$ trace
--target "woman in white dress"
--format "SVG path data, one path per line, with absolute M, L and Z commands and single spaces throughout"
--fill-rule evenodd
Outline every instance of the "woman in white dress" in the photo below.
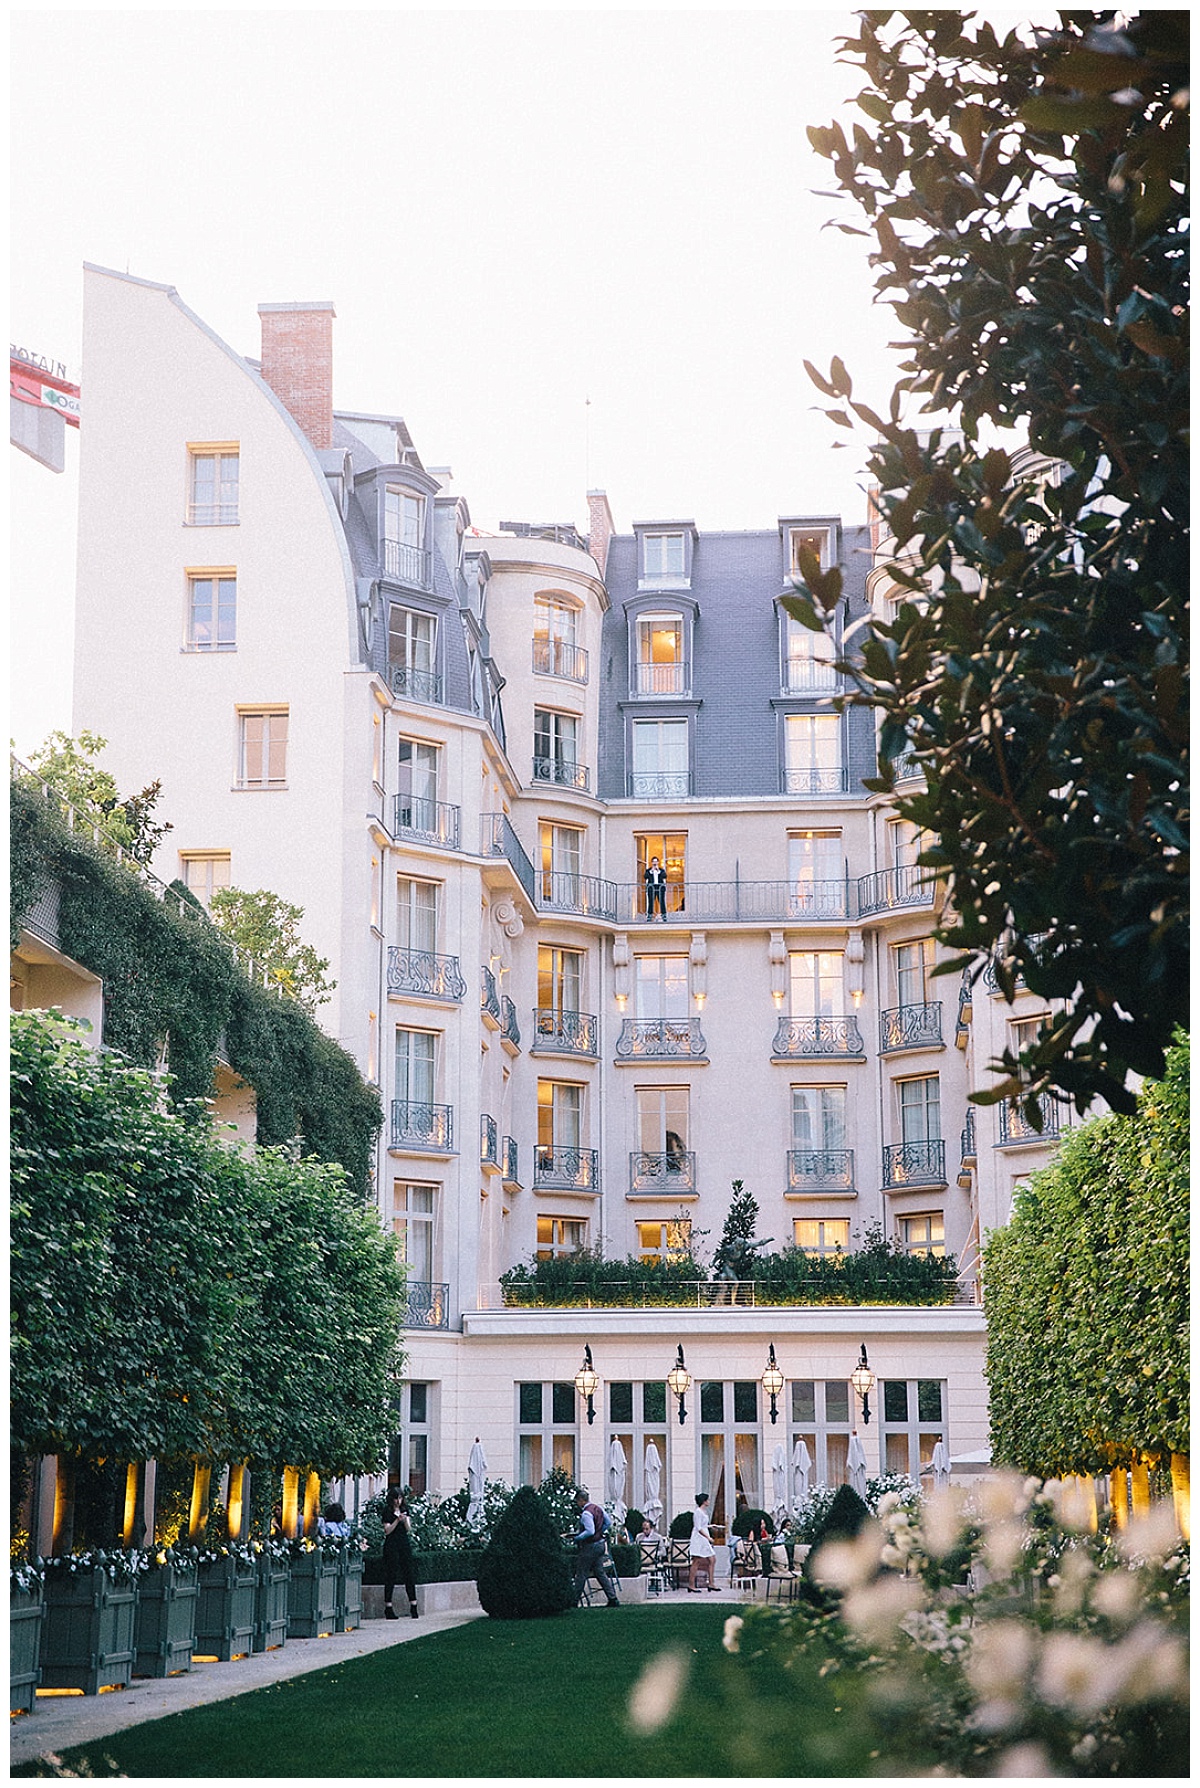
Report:
M 693 1513 L 693 1527 L 689 1545 L 689 1574 L 688 1593 L 699 1593 L 697 1577 L 702 1571 L 707 1580 L 707 1589 L 715 1592 L 714 1570 L 716 1553 L 709 1534 L 709 1519 L 707 1510 L 708 1494 L 701 1491 L 695 1498 L 696 1507 Z

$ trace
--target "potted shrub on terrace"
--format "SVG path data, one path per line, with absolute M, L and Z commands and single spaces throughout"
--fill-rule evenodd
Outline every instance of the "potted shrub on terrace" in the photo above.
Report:
M 45 1560 L 44 1607 L 40 1652 L 41 1688 L 76 1688 L 93 1695 L 104 1687 L 129 1685 L 134 1659 L 134 1633 L 138 1576 L 146 1568 L 146 1555 L 138 1550 L 95 1550 L 58 1556 Z
M 343 1542 L 337 1582 L 337 1607 L 334 1631 L 339 1632 L 356 1631 L 361 1624 L 363 1607 L 363 1576 L 365 1559 L 363 1545 L 355 1533 L 351 1538 Z
M 27 1712 L 33 1704 L 39 1681 L 39 1653 L 44 1604 L 43 1597 L 44 1570 L 40 1561 L 34 1563 L 18 1563 L 10 1566 L 10 1710 Z
M 134 1626 L 134 1675 L 160 1677 L 190 1669 L 195 1645 L 199 1586 L 196 1548 L 167 1546 L 157 1548 L 148 1555 L 148 1567 L 140 1579 Z
M 315 1637 L 337 1631 L 343 1545 L 341 1541 L 314 1537 L 297 1539 L 289 1543 L 290 1566 L 287 1638 L 291 1639 Z M 359 1606 L 361 1610 L 361 1567 L 359 1581 Z

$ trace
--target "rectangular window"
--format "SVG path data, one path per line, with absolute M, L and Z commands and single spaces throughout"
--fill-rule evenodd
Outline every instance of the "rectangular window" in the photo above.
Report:
M 401 1420 L 400 1432 L 393 1444 L 389 1465 L 390 1475 L 413 1495 L 424 1495 L 429 1487 L 432 1387 L 424 1382 L 403 1385 L 397 1405 Z
M 841 831 L 793 831 L 788 837 L 789 914 L 793 916 L 842 917 L 845 912 L 845 869 Z
M 929 980 L 935 962 L 933 938 L 925 938 L 893 947 L 893 964 L 897 1006 L 904 1007 L 926 1004 L 930 1001 Z
M 947 1439 L 944 1382 L 934 1380 L 885 1380 L 881 1383 L 882 1424 L 886 1470 L 919 1479 L 922 1469 L 930 1466 L 937 1441 Z
M 689 745 L 689 724 L 686 719 L 634 721 L 631 728 L 632 783 L 631 792 L 635 798 L 668 799 L 687 797 L 690 793 Z
M 286 765 L 288 726 L 288 712 L 285 708 L 266 711 L 243 711 L 239 713 L 239 786 L 245 788 L 283 787 L 286 783 Z
M 580 911 L 583 890 L 580 883 L 582 867 L 584 832 L 580 829 L 543 822 L 539 829 L 540 862 L 543 899 L 554 906 Z
M 395 1099 L 409 1104 L 432 1105 L 435 1098 L 437 1033 L 397 1027 L 395 1034 Z
M 685 910 L 686 898 L 686 847 L 687 837 L 686 833 L 662 834 L 635 834 L 636 855 L 637 859 L 636 882 L 640 911 L 644 914 L 648 912 L 649 898 L 646 881 L 646 871 L 656 857 L 666 876 L 666 907 L 669 914 Z
M 796 527 L 789 530 L 789 568 L 793 576 L 800 576 L 800 554 L 803 547 L 819 556 L 821 570 L 829 569 L 833 562 L 834 541 L 831 531 L 828 527 Z
M 684 625 L 682 616 L 677 614 L 640 615 L 635 622 L 635 669 L 634 692 L 641 695 L 675 695 L 687 693 L 690 683 L 685 658 Z
M 792 1146 L 797 1149 L 812 1150 L 843 1150 L 846 1146 L 846 1088 L 841 1086 L 810 1086 L 792 1086 Z
M 791 1007 L 790 1014 L 793 1018 L 844 1017 L 844 956 L 842 952 L 816 951 L 794 951 L 789 953 Z
M 187 649 L 193 651 L 231 651 L 236 649 L 236 576 L 232 573 L 206 573 L 188 575 L 188 604 L 186 634 Z
M 423 547 L 425 501 L 423 497 L 389 486 L 385 491 L 384 518 L 384 540 L 416 548 Z
M 785 792 L 805 794 L 838 793 L 843 787 L 839 716 L 832 714 L 788 714 L 785 718 Z
M 556 946 L 538 945 L 538 984 L 537 1003 L 540 1010 L 560 1017 L 563 1012 L 578 1013 L 582 1010 L 582 989 L 584 956 L 582 952 Z M 547 1020 L 548 1028 L 553 1029 L 552 1021 Z
M 439 774 L 439 747 L 403 736 L 398 741 L 397 828 L 437 835 L 437 801 Z
M 686 955 L 668 956 L 638 956 L 635 960 L 635 1015 L 640 1020 L 688 1018 L 688 976 L 689 960 Z
M 828 1255 L 847 1254 L 850 1246 L 850 1217 L 792 1217 L 792 1239 L 798 1248 L 820 1260 Z
M 230 887 L 231 873 L 231 857 L 229 853 L 216 852 L 212 853 L 181 853 L 181 862 L 185 886 L 206 908 L 210 905 L 213 892 Z
M 942 1213 L 924 1213 L 903 1217 L 899 1220 L 902 1247 L 906 1253 L 915 1255 L 924 1254 L 943 1257 L 945 1252 L 944 1218 Z
M 578 626 L 578 611 L 565 601 L 549 597 L 536 597 L 534 607 L 533 668 L 536 673 L 561 677 L 579 683 L 587 682 L 587 652 L 577 644 Z
M 659 533 L 647 533 L 642 536 L 643 548 L 643 575 L 645 579 L 679 579 L 684 576 L 685 568 L 684 535 L 680 532 L 663 532 Z
M 586 1219 L 572 1219 L 539 1215 L 536 1220 L 537 1228 L 537 1241 L 536 1258 L 547 1259 L 574 1253 L 587 1246 L 588 1223 Z
M 582 1087 L 577 1084 L 539 1080 L 537 1090 L 538 1126 L 538 1149 L 544 1163 L 551 1166 L 556 1150 L 578 1150 L 582 1145 Z
M 431 953 L 436 952 L 438 941 L 438 884 L 400 875 L 397 879 L 397 912 L 396 943 L 402 949 Z
M 901 1125 L 901 1138 L 904 1143 L 919 1143 L 941 1140 L 939 1076 L 934 1075 L 898 1082 Z
M 834 667 L 835 643 L 828 633 L 815 633 L 792 618 L 785 616 L 783 640 L 783 666 L 782 693 L 800 695 L 837 690 L 838 675 Z
M 900 868 L 915 868 L 918 857 L 927 846 L 927 837 L 924 831 L 907 819 L 888 820 L 886 837 L 889 867 Z
M 534 709 L 534 742 L 535 776 L 542 775 L 549 780 L 563 780 L 553 772 L 576 768 L 577 763 L 579 721 L 576 716 L 549 710 Z
M 676 1172 L 683 1163 L 683 1158 L 688 1146 L 689 1120 L 689 1091 L 688 1087 L 652 1088 L 636 1088 L 638 1112 L 638 1145 L 641 1150 L 667 1156 L 669 1169 L 671 1156 L 676 1157 Z
M 228 525 L 237 524 L 239 517 L 239 454 L 236 448 L 217 449 L 191 448 L 190 453 L 190 489 L 188 509 L 188 523 L 197 526 Z
M 685 1217 L 666 1220 L 640 1221 L 636 1223 L 639 1258 L 646 1263 L 655 1260 L 679 1260 L 689 1257 L 691 1241 L 691 1220 Z
M 437 1187 L 431 1184 L 396 1181 L 393 1186 L 392 1230 L 398 1241 L 401 1255 L 408 1267 L 410 1281 L 431 1282 L 437 1277 L 434 1270 Z
M 518 1484 L 536 1487 L 553 1467 L 575 1476 L 576 1391 L 571 1381 L 546 1383 L 518 1383 L 517 1388 L 518 1447 Z
M 397 694 L 408 695 L 423 701 L 440 702 L 442 697 L 441 679 L 436 670 L 437 624 L 433 615 L 392 604 L 389 611 L 388 654 L 392 687 Z M 408 547 L 395 550 L 409 552 Z

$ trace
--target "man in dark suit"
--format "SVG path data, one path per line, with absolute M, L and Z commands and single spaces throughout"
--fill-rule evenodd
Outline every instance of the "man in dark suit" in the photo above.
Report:
M 665 871 L 661 866 L 658 857 L 654 855 L 644 873 L 646 896 L 647 920 L 653 920 L 656 901 L 664 923 L 666 918 L 665 900 L 667 880 Z

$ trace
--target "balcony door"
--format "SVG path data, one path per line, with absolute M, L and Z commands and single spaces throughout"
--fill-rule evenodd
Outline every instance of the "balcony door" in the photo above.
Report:
M 846 1087 L 794 1086 L 792 1090 L 792 1125 L 793 1147 L 798 1150 L 813 1151 L 844 1150 L 846 1146 Z
M 900 1009 L 922 1005 L 930 1001 L 929 979 L 934 963 L 933 939 L 926 938 L 895 946 L 893 952 L 894 974 L 896 990 L 896 1002 Z
M 389 662 L 407 675 L 413 693 L 422 693 L 414 679 L 431 679 L 435 668 L 436 618 L 430 615 L 392 604 L 389 617 Z
M 635 838 L 637 857 L 637 875 L 636 890 L 638 910 L 644 914 L 647 910 L 647 898 L 644 878 L 646 869 L 655 856 L 665 870 L 667 879 L 666 900 L 667 911 L 671 913 L 685 910 L 685 872 L 687 835 L 683 833 L 670 834 L 637 834 Z
M 400 948 L 418 952 L 436 953 L 438 932 L 438 884 L 407 877 L 397 877 L 397 943 Z
M 899 1082 L 899 1097 L 902 1141 L 906 1144 L 935 1142 L 941 1139 L 939 1076 L 932 1075 Z
M 645 1160 L 634 1177 L 648 1183 L 661 1181 L 664 1191 L 669 1194 L 673 1184 L 688 1177 L 689 1091 L 687 1087 L 637 1088 L 639 1148 Z
M 791 1018 L 844 1017 L 843 952 L 800 951 L 789 953 L 791 1002 Z
M 637 956 L 635 978 L 636 1015 L 639 1020 L 688 1019 L 688 974 L 689 960 L 686 955 L 672 956 Z
M 393 1232 L 399 1241 L 401 1254 L 409 1269 L 409 1281 L 432 1282 L 436 1277 L 434 1269 L 435 1249 L 436 1187 L 432 1185 L 395 1182 L 393 1194 Z
M 544 945 L 538 947 L 538 1008 L 558 1019 L 565 1013 L 579 1013 L 582 1008 L 583 953 L 578 951 Z
M 841 787 L 840 719 L 836 714 L 790 714 L 786 716 L 785 749 L 786 787 L 789 793 L 837 793 Z
M 438 787 L 438 746 L 402 737 L 398 743 L 398 826 L 427 832 L 433 830 Z
M 796 914 L 840 916 L 844 908 L 844 863 L 841 832 L 835 830 L 794 832 L 788 835 L 788 853 L 789 905 Z
M 554 781 L 570 781 L 571 777 L 566 773 L 576 770 L 578 754 L 578 720 L 576 716 L 549 710 L 535 710 L 534 744 L 535 772 L 542 779 Z
M 582 1087 L 568 1083 L 538 1081 L 538 1152 L 546 1164 L 551 1164 L 556 1152 L 565 1150 L 576 1151 L 582 1147 Z
M 687 693 L 683 617 L 678 614 L 641 615 L 636 622 L 637 659 L 636 664 L 636 693 L 643 695 L 670 695 Z
M 432 1106 L 435 1098 L 436 1072 L 436 1038 L 435 1033 L 397 1028 L 395 1036 L 395 1098 L 403 1103 Z
M 664 800 L 688 796 L 690 790 L 688 721 L 682 719 L 638 721 L 632 724 L 632 793 L 635 797 Z

